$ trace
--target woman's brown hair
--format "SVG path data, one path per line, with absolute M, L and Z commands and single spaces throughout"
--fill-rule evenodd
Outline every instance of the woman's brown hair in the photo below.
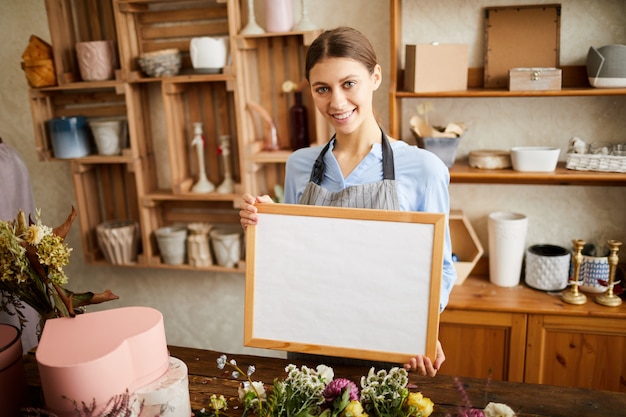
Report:
M 347 58 L 352 59 L 363 64 L 371 74 L 378 63 L 375 51 L 367 37 L 357 30 L 352 28 L 343 26 L 330 30 L 324 31 L 310 46 L 306 55 L 305 70 L 305 76 L 308 81 L 309 74 L 314 65 L 326 58 Z

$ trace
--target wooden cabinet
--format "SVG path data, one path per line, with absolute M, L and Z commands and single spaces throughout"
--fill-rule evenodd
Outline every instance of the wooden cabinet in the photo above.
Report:
M 294 96 L 283 93 L 281 87 L 285 80 L 299 82 L 304 76 L 303 59 L 307 46 L 320 32 L 295 32 L 242 36 L 238 34 L 245 22 L 247 0 L 97 0 L 82 2 L 67 0 L 46 0 L 58 86 L 29 90 L 38 156 L 42 160 L 54 160 L 51 143 L 45 123 L 55 117 L 83 115 L 88 118 L 121 117 L 127 120 L 129 141 L 118 156 L 91 155 L 70 161 L 77 202 L 85 260 L 89 263 L 105 262 L 97 242 L 95 227 L 106 220 L 131 219 L 138 221 L 141 229 L 141 250 L 135 266 L 192 269 L 189 265 L 173 266 L 162 263 L 154 233 L 157 228 L 175 223 L 207 222 L 218 226 L 239 223 L 237 204 L 243 192 L 274 195 L 274 186 L 283 184 L 284 163 L 290 152 L 288 132 L 288 111 Z M 75 53 L 75 43 L 103 39 L 114 41 L 118 58 L 115 80 L 87 82 L 81 80 Z M 193 124 L 202 122 L 205 139 L 204 153 L 207 178 L 217 186 L 223 179 L 223 164 L 216 139 L 224 134 L 231 138 L 231 165 L 236 186 L 233 193 L 193 193 L 191 189 L 199 174 L 198 162 L 192 145 Z M 201 36 L 227 36 L 230 40 L 230 60 L 220 73 L 202 73 L 193 69 L 189 55 L 190 39 Z M 141 54 L 176 47 L 182 54 L 182 68 L 177 76 L 152 78 L 141 73 L 137 59 Z M 261 118 L 249 107 L 251 102 L 260 105 L 276 122 L 280 151 L 264 151 L 264 126 Z M 305 93 L 305 103 L 309 111 L 309 135 L 315 143 L 319 130 L 328 130 Z M 244 271 L 241 261 L 236 269 L 213 266 L 203 268 L 220 271 Z
M 626 304 L 616 307 L 605 307 L 594 302 L 592 293 L 588 295 L 588 303 L 578 306 L 570 305 L 561 301 L 559 296 L 531 289 L 523 285 L 507 288 L 494 286 L 484 277 L 470 276 L 463 285 L 454 287 L 448 306 L 441 316 L 440 325 L 440 338 L 447 358 L 440 372 L 449 375 L 486 378 L 490 376 L 494 379 L 521 382 L 579 387 L 622 392 L 626 392 Z

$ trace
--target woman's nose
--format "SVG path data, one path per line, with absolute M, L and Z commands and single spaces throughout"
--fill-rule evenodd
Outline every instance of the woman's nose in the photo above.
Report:
M 331 99 L 330 103 L 331 107 L 339 109 L 343 108 L 344 105 L 346 101 L 345 94 L 339 89 L 334 89 L 331 95 Z

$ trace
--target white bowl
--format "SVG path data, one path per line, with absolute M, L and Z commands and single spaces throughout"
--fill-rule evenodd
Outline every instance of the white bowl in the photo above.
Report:
M 560 153 L 560 148 L 553 147 L 525 146 L 520 146 L 511 148 L 511 160 L 513 169 L 517 171 L 532 172 L 550 172 L 555 170 Z

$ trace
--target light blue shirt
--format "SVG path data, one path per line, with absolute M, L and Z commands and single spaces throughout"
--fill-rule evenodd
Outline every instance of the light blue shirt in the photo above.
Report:
M 435 154 L 402 141 L 395 141 L 390 143 L 393 151 L 396 185 L 399 201 L 400 210 L 409 211 L 444 213 L 449 217 L 449 198 L 448 187 L 450 178 L 448 168 Z M 326 168 L 321 185 L 330 192 L 338 192 L 348 187 L 382 181 L 383 176 L 382 165 L 382 145 L 374 144 L 370 152 L 352 172 L 344 179 L 339 165 L 332 152 L 334 141 L 324 157 Z M 322 150 L 320 146 L 296 150 L 286 162 L 285 203 L 298 204 L 309 181 L 313 165 Z M 445 227 L 444 258 L 440 304 L 440 308 L 442 312 L 449 300 L 449 295 L 456 279 L 456 273 L 453 263 L 449 228 Z

